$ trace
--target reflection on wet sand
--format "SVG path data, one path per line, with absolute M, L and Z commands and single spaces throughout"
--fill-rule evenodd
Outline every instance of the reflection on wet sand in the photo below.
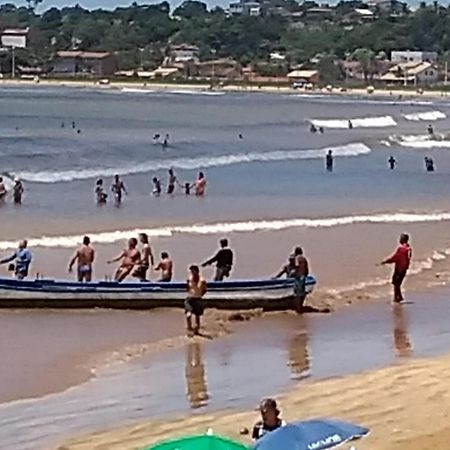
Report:
M 202 348 L 200 344 L 196 342 L 190 342 L 186 348 L 186 364 L 185 368 L 186 386 L 186 394 L 191 408 L 195 409 L 206 405 L 209 398 L 206 378 L 205 367 L 203 361 Z
M 290 341 L 288 349 L 288 364 L 290 368 L 292 374 L 292 378 L 299 380 L 305 378 L 309 376 L 310 363 L 308 347 L 308 334 L 305 330 L 295 335 Z
M 411 356 L 412 352 L 412 346 L 408 331 L 408 319 L 405 311 L 403 305 L 395 304 L 393 307 L 393 320 L 394 324 L 393 331 L 394 343 L 397 356 L 402 357 L 407 357 Z

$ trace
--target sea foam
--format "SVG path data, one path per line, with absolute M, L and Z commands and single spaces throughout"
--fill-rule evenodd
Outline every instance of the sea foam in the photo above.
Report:
M 124 175 L 153 172 L 159 170 L 166 170 L 171 168 L 178 169 L 192 170 L 256 162 L 268 162 L 323 158 L 328 150 L 333 150 L 334 157 L 345 157 L 363 155 L 372 152 L 369 147 L 361 143 L 352 143 L 347 145 L 313 150 L 280 150 L 268 152 L 255 152 L 191 158 L 155 159 L 140 163 L 123 164 L 116 167 L 102 167 L 87 169 L 78 169 L 59 171 L 52 170 L 35 172 L 23 171 L 16 174 L 20 178 L 29 182 L 50 183 L 65 182 L 103 177 L 111 177 L 117 173 Z
M 428 112 L 423 112 L 407 114 L 404 115 L 404 118 L 409 121 L 434 121 L 444 119 L 447 117 L 446 114 L 440 111 L 426 111 Z
M 228 222 L 206 224 L 178 225 L 145 229 L 131 229 L 89 233 L 91 240 L 97 244 L 108 244 L 124 240 L 137 235 L 141 232 L 145 232 L 152 237 L 171 237 L 178 234 L 189 235 L 207 235 L 235 233 L 245 233 L 271 231 L 277 231 L 296 228 L 328 228 L 355 224 L 416 223 L 450 221 L 450 212 L 420 213 L 398 213 L 391 213 L 358 215 L 318 218 L 299 218 L 268 220 Z M 29 247 L 64 248 L 70 248 L 79 244 L 82 240 L 84 235 L 74 235 L 44 236 L 28 239 Z M 15 248 L 17 244 L 15 241 L 6 241 L 0 241 L 0 250 Z
M 419 149 L 446 148 L 450 148 L 450 140 L 446 139 L 446 136 L 440 135 L 431 136 L 429 135 L 402 135 L 404 136 L 392 137 L 391 136 L 390 140 L 404 147 Z
M 318 127 L 338 129 L 349 129 L 349 120 L 350 120 L 354 128 L 378 128 L 393 127 L 397 125 L 396 121 L 390 116 L 382 116 L 378 117 L 353 118 L 347 119 L 315 119 L 311 120 L 311 123 Z

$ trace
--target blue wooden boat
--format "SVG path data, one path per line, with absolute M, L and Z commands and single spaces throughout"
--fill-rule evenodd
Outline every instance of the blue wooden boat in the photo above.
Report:
M 186 296 L 186 282 L 131 282 L 99 281 L 87 283 L 49 279 L 21 280 L 10 278 L 0 278 L 0 308 L 93 308 L 98 307 L 128 309 L 149 309 L 157 307 L 183 307 Z M 294 279 L 267 279 L 265 280 L 243 280 L 216 282 L 208 282 L 208 291 L 205 297 L 206 307 L 226 309 L 251 309 L 258 308 L 278 310 L 288 309 L 293 306 L 293 295 Z M 314 276 L 308 276 L 306 283 L 307 293 L 311 292 L 316 284 Z

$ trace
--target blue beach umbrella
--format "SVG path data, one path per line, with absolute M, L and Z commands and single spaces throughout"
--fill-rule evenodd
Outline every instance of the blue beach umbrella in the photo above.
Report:
M 254 444 L 253 449 L 258 450 L 323 450 L 332 448 L 351 440 L 359 438 L 365 435 L 370 431 L 366 428 L 362 427 L 345 422 L 335 420 L 323 419 L 305 421 L 289 423 L 287 425 L 265 435 Z

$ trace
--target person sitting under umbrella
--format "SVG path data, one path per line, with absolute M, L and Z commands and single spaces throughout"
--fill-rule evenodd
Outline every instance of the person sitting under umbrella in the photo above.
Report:
M 280 412 L 277 407 L 277 404 L 275 400 L 271 398 L 267 398 L 262 400 L 260 404 L 259 409 L 261 413 L 261 420 L 256 423 L 253 428 L 252 437 L 253 440 L 258 440 L 266 434 L 277 429 L 286 425 L 286 422 L 280 418 Z

